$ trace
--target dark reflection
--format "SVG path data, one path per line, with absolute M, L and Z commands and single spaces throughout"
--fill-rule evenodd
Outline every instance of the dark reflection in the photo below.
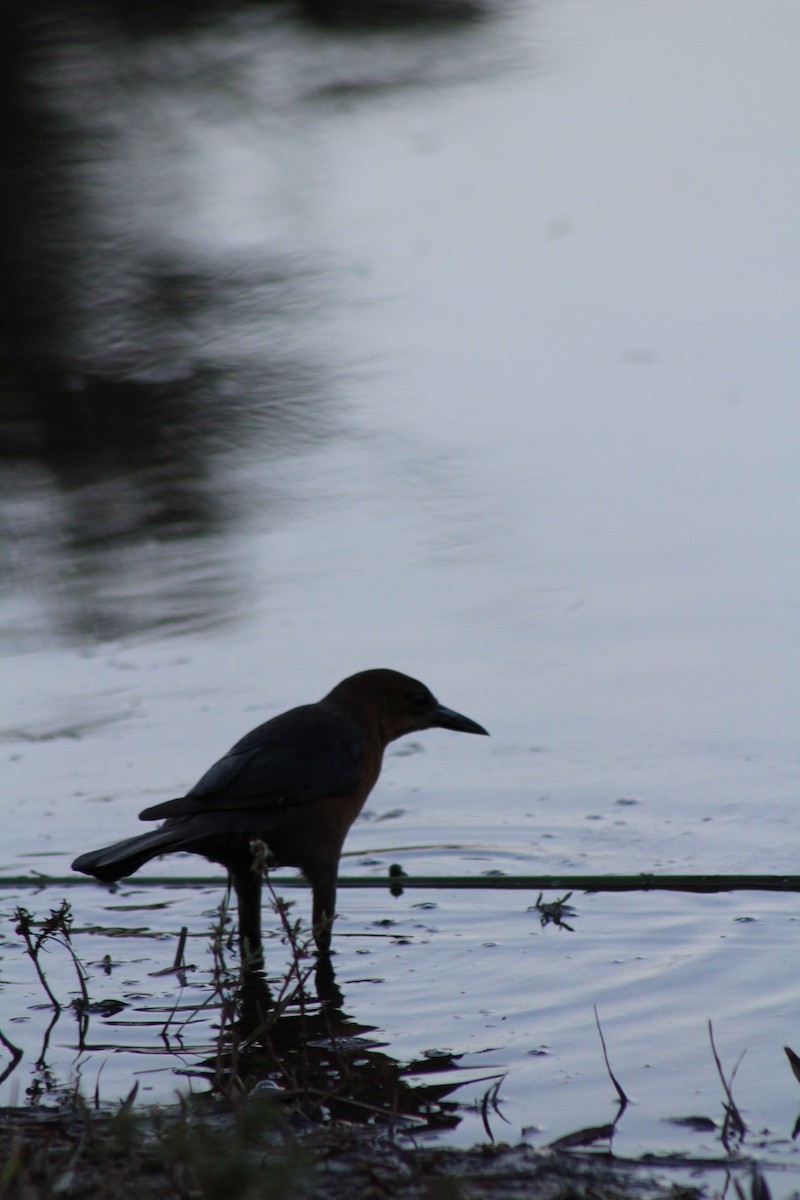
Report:
M 398 1123 L 431 1130 L 453 1129 L 461 1120 L 460 1105 L 449 1097 L 472 1079 L 437 1081 L 435 1077 L 459 1070 L 459 1057 L 445 1052 L 402 1065 L 387 1052 L 385 1044 L 373 1040 L 376 1028 L 357 1023 L 343 1011 L 344 998 L 336 983 L 330 959 L 321 959 L 316 972 L 316 997 L 304 991 L 295 994 L 288 1008 L 273 1007 L 274 998 L 266 982 L 251 975 L 244 990 L 239 993 L 238 1019 L 212 1057 L 201 1064 L 217 1092 L 226 1093 L 234 1078 L 246 1082 L 247 1090 L 274 1095 L 313 1122 L 341 1119 L 367 1123 Z M 422 1075 L 430 1077 L 423 1084 L 418 1081 Z
M 345 28 L 366 28 L 401 29 L 410 26 L 451 25 L 474 21 L 484 14 L 485 8 L 478 0 L 302 0 L 301 10 L 311 19 L 321 24 Z
M 335 972 L 331 958 L 326 954 L 320 954 L 317 958 L 315 974 L 315 983 L 317 995 L 321 1005 L 329 1011 L 340 1010 L 344 1005 L 344 997 L 336 981 Z
M 258 503 L 269 513 L 280 500 L 270 485 L 269 464 L 281 455 L 329 435 L 321 373 L 297 337 L 286 336 L 287 313 L 297 329 L 307 303 L 308 271 L 271 250 L 225 254 L 175 231 L 182 203 L 191 208 L 192 195 L 169 181 L 168 139 L 176 134 L 154 100 L 141 93 L 152 81 L 129 68 L 136 46 L 99 10 L 7 5 L 0 16 L 0 313 L 0 455 L 5 481 L 0 519 L 0 563 L 6 583 L 37 595 L 49 610 L 43 622 L 78 638 L 118 636 L 162 625 L 183 626 L 231 618 L 246 594 L 246 569 L 234 564 L 226 539 L 243 507 L 253 505 L 251 466 L 249 488 L 241 482 L 242 469 L 255 462 L 259 476 Z M 166 181 L 141 179 L 135 158 L 142 110 L 151 130 Z
M 275 1021 L 284 1007 L 282 998 L 277 998 L 270 987 L 264 971 L 243 965 L 235 998 L 238 1031 L 242 1036 L 249 1037 L 258 1032 L 264 1025 Z M 313 953 L 313 969 L 307 968 L 301 958 L 301 952 L 296 949 L 297 969 L 303 979 L 313 979 L 317 1001 L 322 1009 L 332 1013 L 344 1007 L 344 997 L 336 979 L 335 970 L 331 956 L 317 952 Z M 299 998 L 302 1008 L 309 1000 L 304 988 Z
M 19 646 L 21 628 L 39 644 L 52 631 L 82 640 L 231 620 L 247 604 L 248 555 L 232 543 L 243 513 L 258 513 L 259 529 L 280 518 L 285 498 L 271 468 L 279 460 L 339 432 L 331 411 L 329 371 L 319 364 L 310 331 L 322 290 L 313 252 L 315 211 L 305 212 L 312 249 L 296 231 L 294 249 L 279 232 L 311 193 L 316 204 L 326 201 L 311 143 L 304 148 L 304 123 L 321 119 L 307 99 L 337 96 L 341 88 L 368 101 L 373 86 L 407 86 L 424 78 L 437 56 L 421 58 L 409 41 L 388 36 L 366 44 L 355 71 L 335 53 L 340 34 L 316 31 L 324 52 L 317 57 L 304 18 L 344 28 L 376 23 L 388 31 L 416 22 L 420 37 L 474 14 L 473 0 L 305 0 L 296 4 L 226 4 L 205 0 L 70 2 L 9 0 L 0 7 L 0 461 L 5 479 L 0 508 L 0 565 L 7 588 L 26 600 L 25 616 L 7 621 L 7 638 Z M 229 178 L 221 179 L 222 146 L 240 141 L 246 149 Z M 261 212 L 239 211 L 239 193 L 258 204 L 265 179 L 269 184 Z M 442 79 L 462 70 L 442 40 Z
M 91 998 L 92 977 L 75 953 L 73 963 L 84 982 L 83 996 L 68 1003 L 52 992 L 43 973 L 39 980 L 55 1011 L 44 1032 L 35 1064 L 26 1063 L 26 1053 L 0 1031 L 0 1044 L 5 1052 L 0 1065 L 0 1081 L 26 1073 L 25 1103 L 31 1105 L 81 1097 L 84 1079 L 97 1073 L 83 1100 L 101 1095 L 98 1066 L 110 1053 L 137 1055 L 138 1072 L 171 1070 L 177 1075 L 203 1079 L 209 1086 L 209 1097 L 236 1102 L 245 1094 L 273 1098 L 306 1121 L 323 1124 L 335 1119 L 431 1130 L 452 1129 L 460 1123 L 465 1106 L 453 1098 L 461 1087 L 487 1083 L 487 1077 L 461 1065 L 459 1055 L 443 1050 L 402 1065 L 392 1056 L 376 1028 L 356 1022 L 344 1009 L 345 1001 L 330 958 L 296 958 L 283 977 L 228 969 L 223 925 L 213 932 L 213 991 L 204 985 L 194 1000 L 184 997 L 183 941 L 180 937 L 175 965 L 154 974 L 175 976 L 175 993 L 152 1000 L 139 990 L 130 995 L 131 980 L 121 981 L 121 997 Z M 68 1008 L 78 1025 L 77 1038 L 61 1038 L 56 1049 L 69 1051 L 75 1056 L 53 1068 L 49 1061 L 51 1033 Z M 52 917 L 33 921 L 31 928 L 38 934 L 54 927 Z M 494 1103 L 493 1075 L 484 1097 L 483 1109 Z M 45 1006 L 37 1002 L 29 1011 L 41 1011 Z M 104 974 L 104 961 L 92 965 Z M 134 1091 L 124 1103 L 133 1104 Z

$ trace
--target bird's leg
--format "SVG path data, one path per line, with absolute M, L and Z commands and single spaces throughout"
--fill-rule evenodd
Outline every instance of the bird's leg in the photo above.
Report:
M 344 1006 L 344 997 L 336 981 L 333 963 L 328 954 L 318 954 L 315 972 L 315 983 L 318 999 L 330 1017 Z
M 239 937 L 242 966 L 247 970 L 261 970 L 264 964 L 261 934 L 261 905 L 262 877 L 254 869 L 249 860 L 244 866 L 230 870 L 231 879 L 237 896 L 239 919 Z
M 312 932 L 320 956 L 329 957 L 331 944 L 332 928 L 335 915 L 337 875 L 337 864 L 333 863 L 317 868 L 310 874 L 306 872 L 312 887 L 313 896 L 312 919 Z

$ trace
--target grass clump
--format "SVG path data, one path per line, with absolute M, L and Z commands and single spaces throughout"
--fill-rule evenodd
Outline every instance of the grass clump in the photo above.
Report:
M 185 1101 L 169 1109 L 135 1110 L 125 1103 L 114 1113 L 93 1109 L 75 1095 L 59 1107 L 45 1110 L 5 1109 L 0 1114 L 0 1196 L 5 1200 L 55 1200 L 59 1197 L 81 1196 L 99 1200 L 140 1200 L 168 1196 L 215 1200 L 288 1200 L 299 1192 L 307 1172 L 308 1157 L 294 1139 L 274 1105 L 261 1099 L 245 1102 L 232 1111 L 203 1110 L 201 1106 Z

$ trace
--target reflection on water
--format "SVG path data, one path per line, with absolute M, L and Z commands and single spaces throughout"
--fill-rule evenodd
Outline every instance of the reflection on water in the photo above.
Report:
M 291 108 L 330 85 L 331 73 L 308 72 L 310 43 L 290 10 L 264 8 L 251 31 L 209 4 L 201 24 L 182 19 L 198 5 L 142 6 L 137 22 L 113 5 L 71 9 L 60 6 L 33 21 L 23 5 L 3 7 L 0 163 L 5 183 L 0 216 L 0 303 L 4 316 L 0 369 L 0 450 L 5 476 L 0 549 L 7 583 L 47 604 L 43 620 L 27 633 L 40 639 L 50 626 L 74 639 L 101 639 L 230 619 L 247 599 L 248 571 L 227 541 L 243 511 L 279 515 L 287 499 L 271 467 L 339 431 L 331 372 L 308 333 L 325 288 L 310 226 L 287 230 L 304 206 L 303 139 L 287 164 L 269 124 L 298 120 Z M 237 197 L 235 152 L 229 179 L 221 178 L 213 147 L 235 127 L 237 136 L 263 138 L 264 209 L 249 215 Z M 456 20 L 477 10 L 465 3 L 417 3 L 369 4 L 369 16 L 387 29 L 424 16 Z M 325 2 L 305 5 L 305 14 L 325 23 L 361 25 L 368 14 L 363 6 Z M 373 85 L 383 77 L 378 59 Z
M 149 973 L 155 983 L 152 992 L 120 990 L 116 958 L 109 951 L 99 963 L 83 964 L 71 931 L 73 917 L 64 901 L 41 919 L 20 905 L 12 916 L 20 950 L 24 948 L 40 988 L 40 1001 L 30 1007 L 41 1014 L 37 1038 L 26 1038 L 26 1050 L 0 1032 L 5 1061 L 0 1066 L 0 1084 L 17 1096 L 23 1086 L 28 1105 L 50 1103 L 85 1087 L 84 1073 L 100 1056 L 133 1054 L 149 1064 L 144 1074 L 168 1068 L 176 1077 L 200 1083 L 211 1092 L 232 1098 L 244 1092 L 269 1095 L 315 1123 L 338 1119 L 432 1131 L 456 1128 L 460 1120 L 459 1105 L 451 1096 L 477 1073 L 459 1069 L 459 1056 L 445 1051 L 401 1065 L 374 1036 L 376 1029 L 357 1022 L 344 1011 L 345 1001 L 329 965 L 316 968 L 316 994 L 312 994 L 313 962 L 287 925 L 289 966 L 285 974 L 268 981 L 257 973 L 241 978 L 227 966 L 226 951 L 230 930 L 224 907 L 212 932 L 212 968 L 209 979 L 199 989 L 188 982 L 195 966 L 184 962 L 185 931 L 179 942 L 174 967 Z M 95 998 L 94 987 L 113 988 L 114 975 L 118 993 Z M 107 940 L 116 931 L 107 928 L 97 931 Z M 64 1036 L 73 1051 L 64 1058 Z M 70 964 L 75 970 L 71 988 L 68 979 Z M 20 1011 L 15 1021 L 28 1020 Z
M 243 503 L 233 480 L 219 471 L 237 440 L 273 438 L 286 449 L 291 445 L 303 394 L 297 379 L 288 391 L 276 370 L 273 385 L 265 369 L 256 388 L 240 377 L 253 412 L 236 396 L 231 400 L 211 373 L 176 381 L 72 376 L 64 383 L 29 375 L 13 428 L 5 431 L 6 477 L 13 483 L 4 500 L 6 580 L 50 597 L 48 616 L 63 633 L 92 641 L 176 625 L 187 629 L 232 615 L 246 596 L 246 578 L 224 554 L 224 535 Z M 19 420 L 25 421 L 26 446 L 19 446 Z M 192 546 L 198 536 L 207 542 L 202 556 Z M 282 411 L 290 393 L 295 412 Z M 270 500 L 268 479 L 261 499 Z
M 3 718 L 5 871 L 62 870 L 91 839 L 108 840 L 145 805 L 177 793 L 240 730 L 360 668 L 388 663 L 458 693 L 498 731 L 488 755 L 457 754 L 433 738 L 414 759 L 390 755 L 371 816 L 353 829 L 351 854 L 361 870 L 466 871 L 792 871 L 796 852 L 796 408 L 797 176 L 786 150 L 797 105 L 797 10 L 748 0 L 680 6 L 558 3 L 514 7 L 501 34 L 490 21 L 349 36 L 270 4 L 165 30 L 141 4 L 121 34 L 110 17 L 71 16 L 36 44 L 22 25 L 0 40 L 2 206 L 0 436 L 6 485 L 1 497 L 4 646 L 16 650 Z M 615 1154 L 690 1153 L 719 1160 L 724 1094 L 709 1048 L 708 1019 L 727 1075 L 745 1050 L 734 1091 L 749 1127 L 744 1152 L 781 1164 L 769 1178 L 773 1196 L 796 1190 L 798 1090 L 782 1046 L 797 1049 L 797 904 L 786 896 L 574 898 L 574 933 L 541 924 L 519 897 L 346 897 L 336 967 L 345 1007 L 405 1065 L 437 1050 L 485 1076 L 505 1070 L 502 1135 L 547 1144 L 578 1129 L 609 1127 L 617 1108 L 593 1017 L 597 1005 L 613 1071 L 632 1100 L 613 1132 Z M 157 982 L 181 926 L 204 939 L 216 897 L 198 884 L 160 909 L 114 913 L 100 888 L 74 902 L 94 1001 L 127 1005 L 89 1014 L 95 1049 L 81 1057 L 72 1011 L 54 1025 L 45 1062 L 55 1078 L 119 1099 L 140 1079 L 140 1101 L 173 1097 L 177 1049 L 162 1048 L 158 1033 L 177 1004 L 174 979 Z M 2 1095 L 35 1063 L 49 1016 L 7 919 L 1 926 L 3 1035 L 26 1054 Z M 211 972 L 193 940 L 195 963 L 176 1010 L 188 1019 L 209 992 Z M 212 1056 L 214 1028 L 191 1018 L 182 1068 Z M 471 1143 L 485 1136 L 479 1115 L 465 1109 L 452 1138 Z M 176 644 L 160 632 L 200 627 L 205 634 Z M 111 647 L 97 636 L 139 634 Z
M 244 450 L 262 454 L 266 476 L 270 457 L 324 435 L 322 372 L 293 339 L 278 335 L 288 310 L 302 322 L 304 301 L 296 270 L 281 255 L 205 252 L 159 224 L 165 197 L 140 176 L 135 150 L 137 122 L 149 120 L 154 160 L 168 176 L 173 125 L 141 92 L 143 80 L 124 65 L 136 48 L 120 36 L 110 40 L 105 25 L 65 19 L 34 27 L 5 14 L 14 35 L 4 41 L 3 175 L 11 184 L 5 189 L 0 257 L 5 323 L 0 420 L 0 449 L 5 467 L 3 556 L 7 581 L 50 600 L 48 617 L 62 632 L 82 638 L 112 637 L 174 622 L 190 626 L 229 614 L 241 600 L 244 580 L 217 545 L 242 504 L 229 459 Z M 190 205 L 192 196 L 174 186 L 173 204 Z M 211 542 L 202 559 L 190 543 L 199 536 Z M 262 502 L 271 500 L 267 479 Z
M 71 929 L 72 947 L 86 973 L 86 1001 L 64 942 L 47 942 L 41 963 L 61 1011 L 55 1015 L 11 922 L 12 895 L 3 896 L 3 997 L 0 1103 L 49 1104 L 71 1087 L 109 1102 L 124 1099 L 138 1081 L 138 1103 L 173 1100 L 177 1089 L 205 1095 L 255 1086 L 315 1120 L 336 1116 L 412 1130 L 448 1130 L 448 1139 L 466 1146 L 489 1136 L 512 1142 L 522 1137 L 536 1145 L 593 1146 L 628 1160 L 654 1154 L 663 1166 L 726 1164 L 723 1133 L 726 1096 L 711 1050 L 708 1021 L 726 1081 L 746 1049 L 731 1086 L 746 1126 L 730 1165 L 747 1155 L 786 1177 L 772 1194 L 783 1195 L 796 1178 L 798 1150 L 791 1138 L 798 1110 L 797 1086 L 781 1046 L 797 1041 L 793 973 L 782 970 L 778 951 L 797 923 L 786 897 L 640 895 L 635 911 L 620 896 L 574 896 L 581 917 L 571 934 L 539 920 L 520 893 L 497 893 L 490 907 L 482 895 L 433 888 L 422 904 L 410 895 L 385 899 L 391 927 L 359 889 L 349 894 L 336 962 L 342 1005 L 319 1004 L 311 983 L 298 989 L 295 962 L 279 934 L 267 945 L 271 1006 L 257 990 L 243 998 L 227 965 L 235 961 L 228 922 L 217 926 L 216 890 L 193 885 L 152 903 L 150 889 L 124 888 L 124 903 L 100 889 L 82 889 L 74 911 L 95 911 L 96 920 Z M 52 888 L 20 899 L 36 912 L 34 931 L 60 897 Z M 175 966 L 179 925 L 190 929 L 184 961 Z M 632 1103 L 621 1107 L 614 1078 Z
M 189 1073 L 213 1083 L 221 1077 L 229 1083 L 234 1070 L 239 1080 L 255 1080 L 255 1091 L 285 1099 L 312 1121 L 345 1120 L 371 1124 L 384 1123 L 421 1131 L 442 1131 L 455 1128 L 460 1123 L 459 1102 L 453 1098 L 458 1089 L 470 1082 L 476 1072 L 459 1071 L 458 1057 L 448 1054 L 401 1064 L 387 1051 L 385 1042 L 375 1040 L 376 1028 L 360 1024 L 342 1011 L 326 1008 L 288 1012 L 252 1031 L 243 1049 L 240 1040 L 228 1038 L 220 1054 L 200 1061 Z M 453 1076 L 462 1075 L 461 1083 Z

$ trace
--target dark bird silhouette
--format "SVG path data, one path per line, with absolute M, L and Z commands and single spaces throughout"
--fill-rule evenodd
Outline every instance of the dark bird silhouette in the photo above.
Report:
M 313 892 L 313 932 L 319 952 L 328 956 L 335 908 L 338 865 L 345 837 L 379 777 L 385 746 L 403 735 L 435 727 L 483 735 L 488 732 L 474 721 L 440 704 L 424 684 L 393 670 L 375 668 L 346 678 L 319 702 L 294 708 L 256 727 L 215 763 L 186 795 L 143 810 L 140 820 L 166 819 L 159 828 L 77 857 L 72 868 L 108 883 L 130 875 L 154 857 L 166 852 L 191 851 L 227 868 L 238 899 L 240 944 L 244 963 L 261 966 L 261 891 L 264 866 L 293 866 L 302 870 Z

